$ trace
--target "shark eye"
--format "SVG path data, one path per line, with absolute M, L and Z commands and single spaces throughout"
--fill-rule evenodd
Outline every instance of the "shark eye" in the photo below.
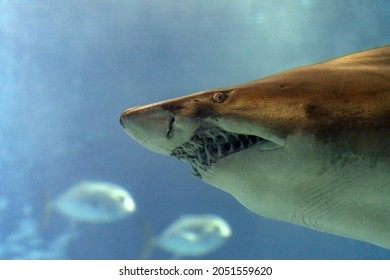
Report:
M 225 101 L 227 97 L 227 95 L 226 94 L 221 92 L 218 92 L 213 95 L 213 100 L 218 103 L 221 103 Z

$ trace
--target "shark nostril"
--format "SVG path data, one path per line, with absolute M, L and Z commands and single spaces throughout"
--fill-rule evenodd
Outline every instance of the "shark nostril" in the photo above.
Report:
M 173 135 L 173 131 L 174 129 L 173 125 L 174 127 L 175 118 L 176 117 L 172 116 L 169 121 L 168 130 L 166 134 L 166 136 L 169 140 Z

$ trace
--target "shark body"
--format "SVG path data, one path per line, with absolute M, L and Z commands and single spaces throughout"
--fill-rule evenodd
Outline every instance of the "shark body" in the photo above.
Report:
M 263 216 L 296 224 L 316 230 L 372 243 L 390 249 L 390 45 L 350 55 L 309 66 L 298 68 L 248 83 L 236 86 L 208 91 L 145 106 L 128 109 L 121 116 L 120 121 L 128 135 L 152 151 L 191 162 L 193 174 L 209 184 L 228 192 L 247 208 Z

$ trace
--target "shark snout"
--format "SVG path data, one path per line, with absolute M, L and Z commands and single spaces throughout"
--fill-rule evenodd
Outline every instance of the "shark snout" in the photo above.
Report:
M 149 149 L 155 152 L 167 155 L 170 155 L 175 148 L 188 141 L 192 136 L 196 127 L 191 119 L 183 117 L 159 105 L 155 105 L 153 106 L 136 107 L 128 109 L 121 114 L 120 119 L 121 124 L 127 134 L 136 141 Z
M 174 115 L 170 112 L 157 107 L 153 108 L 134 107 L 123 112 L 120 117 L 120 122 L 126 133 L 136 141 L 153 151 L 164 154 L 170 154 L 170 150 L 174 149 L 174 145 L 168 138 L 171 123 Z
M 137 109 L 140 108 L 141 108 L 141 106 L 137 106 L 128 109 L 123 112 L 122 113 L 119 120 L 123 128 L 126 128 L 126 126 L 131 119 L 131 118 L 137 114 Z

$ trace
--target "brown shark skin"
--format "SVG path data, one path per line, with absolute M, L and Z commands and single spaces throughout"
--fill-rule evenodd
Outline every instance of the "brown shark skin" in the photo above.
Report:
M 255 156 L 259 163 L 256 168 L 244 161 L 241 165 L 244 170 L 236 170 L 239 155 L 234 154 L 216 163 L 203 177 L 204 181 L 230 193 L 249 209 L 263 216 L 290 222 L 318 230 L 365 241 L 390 249 L 390 45 L 350 55 L 309 66 L 301 67 L 242 85 L 202 92 L 184 97 L 127 110 L 121 115 L 121 122 L 127 132 L 143 145 L 148 146 L 146 138 L 138 139 L 132 135 L 132 128 L 127 124 L 136 119 L 164 112 L 192 120 L 194 127 L 206 123 L 222 127 L 236 123 L 240 133 L 259 136 L 272 141 L 287 140 L 284 149 Z M 268 177 L 264 169 L 269 162 L 269 171 L 279 168 L 280 178 Z M 213 102 L 213 94 L 223 92 L 227 97 L 223 103 Z M 252 157 L 254 149 L 237 153 L 245 157 Z M 260 178 L 257 184 L 244 181 L 251 176 Z M 169 122 L 166 117 L 161 124 L 168 130 Z M 313 167 L 298 167 L 307 160 Z M 237 188 L 237 184 L 244 184 L 245 188 Z M 291 176 L 291 185 L 285 184 Z M 260 125 L 262 133 L 256 135 Z M 275 161 L 280 157 L 280 165 Z M 223 169 L 223 177 L 218 174 Z
M 280 137 L 286 137 L 295 130 L 332 138 L 333 133 L 345 131 L 350 132 L 356 129 L 381 130 L 390 130 L 390 46 L 372 50 L 343 57 L 326 62 L 299 68 L 241 85 L 233 87 L 213 90 L 150 105 L 127 110 L 122 114 L 121 119 L 158 108 L 166 110 L 189 117 L 202 119 L 210 117 L 217 118 L 221 115 L 233 118 L 239 118 L 249 122 L 255 120 Z M 215 92 L 224 92 L 229 96 L 224 104 L 209 104 Z M 239 98 L 245 93 L 245 99 Z

